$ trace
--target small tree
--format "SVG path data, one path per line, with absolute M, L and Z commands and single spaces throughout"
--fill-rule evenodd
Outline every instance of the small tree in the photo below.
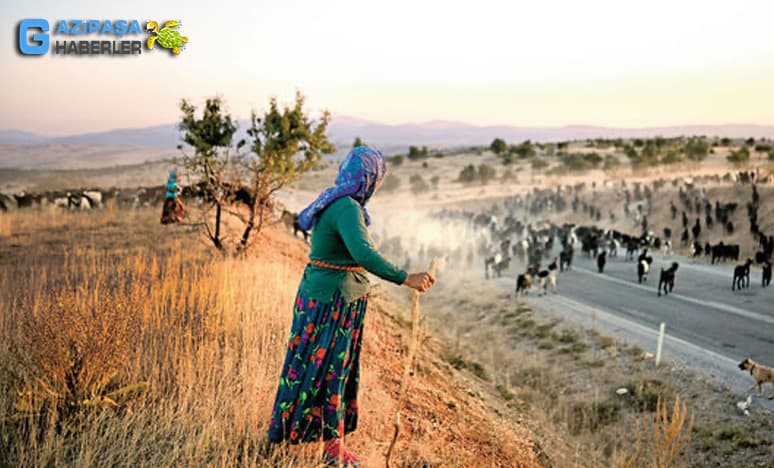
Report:
M 319 122 L 312 121 L 304 112 L 304 97 L 298 92 L 293 107 L 280 108 L 275 98 L 271 98 L 269 109 L 261 118 L 253 111 L 248 131 L 250 153 L 239 152 L 246 145 L 244 140 L 237 144 L 235 154 L 232 139 L 237 126 L 222 108 L 222 100 L 218 98 L 208 99 L 202 118 L 195 118 L 195 107 L 183 99 L 181 106 L 184 115 L 179 128 L 185 132 L 183 140 L 194 148 L 194 156 L 184 155 L 184 166 L 197 178 L 205 203 L 205 207 L 202 225 L 214 246 L 222 251 L 226 250 L 221 228 L 224 213 L 229 214 L 244 226 L 239 237 L 237 250 L 246 251 L 252 233 L 260 231 L 271 207 L 274 193 L 292 183 L 321 160 L 323 154 L 331 154 L 335 148 L 328 140 L 326 132 L 330 116 L 328 112 L 323 113 Z M 206 214 L 215 207 L 215 219 L 211 223 Z
M 415 160 L 427 157 L 428 155 L 428 150 L 426 146 L 421 147 L 413 146 L 409 146 L 408 158 L 411 160 Z
M 353 148 L 361 146 L 366 146 L 366 145 L 363 141 L 360 136 L 356 136 L 352 146 Z
M 745 146 L 744 146 L 732 152 L 725 158 L 730 162 L 736 165 L 742 165 L 750 161 L 750 153 L 749 149 Z
M 702 138 L 692 138 L 686 143 L 684 151 L 687 158 L 693 161 L 703 161 L 708 155 L 710 150 L 710 146 L 707 141 Z
M 191 176 L 196 180 L 197 194 L 203 198 L 205 204 L 201 223 L 208 237 L 217 249 L 223 250 L 224 246 L 221 234 L 221 223 L 224 209 L 228 204 L 229 191 L 223 189 L 227 182 L 229 169 L 233 166 L 233 150 L 232 139 L 237 129 L 237 125 L 225 108 L 221 97 L 213 97 L 206 100 L 201 118 L 196 116 L 196 107 L 185 99 L 179 104 L 182 115 L 178 128 L 184 133 L 182 140 L 193 149 L 193 156 L 183 152 L 183 165 Z M 215 209 L 213 224 L 207 219 L 207 214 Z M 183 151 L 182 144 L 177 148 Z
M 495 138 L 490 145 L 490 149 L 494 154 L 498 155 L 504 154 L 508 149 L 508 145 L 505 140 L 499 138 Z
M 510 151 L 518 155 L 522 159 L 536 155 L 536 151 L 529 139 L 517 145 L 510 147 Z

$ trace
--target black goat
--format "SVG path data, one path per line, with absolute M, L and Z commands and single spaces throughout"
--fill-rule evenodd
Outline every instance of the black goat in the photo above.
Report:
M 732 285 L 732 292 L 736 289 L 741 289 L 749 287 L 750 277 L 750 269 L 753 262 L 752 258 L 748 258 L 745 263 L 741 265 L 737 265 L 734 270 Z
M 671 266 L 666 270 L 662 268 L 661 270 L 658 288 L 658 296 L 660 297 L 662 293 L 662 286 L 663 288 L 664 296 L 673 291 L 676 273 L 679 266 L 677 262 L 673 262 Z
M 772 265 L 771 261 L 767 261 L 763 263 L 762 270 L 762 286 L 767 287 L 770 285 L 772 276 Z

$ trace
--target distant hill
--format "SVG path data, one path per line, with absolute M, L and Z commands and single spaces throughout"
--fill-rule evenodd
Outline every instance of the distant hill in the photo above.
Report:
M 43 135 L 17 130 L 12 129 L 8 130 L 0 130 L 0 144 L 26 145 L 29 144 L 37 144 L 45 141 L 47 137 Z
M 347 152 L 355 138 L 359 136 L 367 143 L 378 147 L 387 154 L 405 152 L 409 145 L 426 146 L 433 148 L 463 147 L 477 145 L 487 145 L 497 136 L 509 142 L 519 142 L 524 140 L 543 141 L 583 140 L 590 138 L 644 138 L 658 136 L 668 137 L 686 135 L 720 136 L 734 138 L 774 138 L 774 126 L 740 124 L 718 125 L 693 125 L 643 128 L 617 128 L 579 125 L 554 127 L 478 126 L 460 122 L 434 121 L 421 123 L 387 124 L 344 116 L 334 116 L 329 129 L 329 135 L 338 148 L 334 158 L 339 157 Z M 146 157 L 140 149 L 148 149 L 148 161 L 174 156 L 181 137 L 175 123 L 141 128 L 130 128 L 63 136 L 48 136 L 17 130 L 0 130 L 0 167 L 71 167 L 124 164 L 133 164 Z M 239 121 L 237 140 L 246 137 L 247 121 Z M 80 153 L 77 160 L 68 162 L 65 155 L 82 152 L 89 153 L 86 157 Z M 57 145 L 66 147 L 64 151 L 57 150 Z M 102 157 L 101 149 L 107 153 Z M 27 156 L 36 156 L 28 160 Z
M 387 124 L 344 116 L 335 116 L 330 124 L 329 135 L 338 146 L 349 146 L 358 135 L 372 145 L 385 145 L 405 147 L 409 145 L 425 145 L 433 147 L 463 146 L 489 144 L 493 138 L 499 137 L 511 142 L 518 142 L 527 139 L 535 141 L 557 141 L 593 138 L 614 138 L 695 135 L 720 136 L 735 138 L 774 138 L 774 126 L 746 124 L 711 125 L 694 125 L 636 128 L 623 128 L 577 125 L 557 127 L 478 126 L 461 122 L 435 121 L 421 123 Z M 0 130 L 0 144 L 65 144 L 126 146 L 174 149 L 180 142 L 180 133 L 174 124 L 169 124 L 140 128 L 130 128 L 55 137 L 16 130 Z M 245 138 L 248 121 L 240 121 L 237 139 Z

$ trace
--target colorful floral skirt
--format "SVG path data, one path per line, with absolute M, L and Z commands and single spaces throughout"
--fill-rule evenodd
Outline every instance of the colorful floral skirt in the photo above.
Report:
M 306 297 L 299 291 L 295 301 L 290 337 L 269 428 L 269 439 L 272 443 L 287 440 L 293 443 L 335 439 L 355 430 L 358 416 L 357 397 L 359 378 L 359 362 L 363 325 L 367 304 L 367 295 L 345 305 L 339 291 L 329 303 L 321 303 Z

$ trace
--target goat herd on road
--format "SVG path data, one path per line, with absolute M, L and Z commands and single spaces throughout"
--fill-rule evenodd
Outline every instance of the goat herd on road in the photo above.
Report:
M 626 260 L 636 261 L 633 273 L 640 284 L 646 282 L 654 259 L 649 252 L 660 251 L 666 258 L 673 254 L 672 229 L 681 227 L 680 246 L 694 258 L 705 256 L 711 264 L 726 261 L 735 261 L 731 290 L 750 288 L 752 268 L 760 266 L 762 288 L 770 285 L 774 247 L 774 236 L 763 232 L 758 214 L 761 202 L 758 186 L 770 183 L 770 178 L 759 178 L 756 172 L 740 172 L 719 177 L 659 179 L 651 182 L 604 182 L 604 189 L 613 192 L 623 205 L 622 213 L 610 208 L 604 218 L 599 205 L 597 183 L 582 183 L 532 191 L 506 198 L 474 211 L 469 209 L 443 209 L 432 214 L 430 220 L 446 232 L 459 233 L 462 229 L 467 235 L 443 235 L 447 243 L 412 239 L 406 234 L 391 237 L 385 232 L 377 238 L 381 249 L 391 258 L 405 258 L 405 268 L 410 268 L 411 259 L 441 258 L 446 262 L 456 262 L 470 270 L 477 262 L 482 261 L 485 279 L 500 277 L 511 272 L 511 262 L 514 258 L 525 269 L 515 277 L 517 295 L 525 295 L 536 286 L 540 294 L 557 291 L 557 274 L 571 268 L 576 249 L 580 249 L 582 255 L 596 261 L 597 271 L 603 275 L 608 259 L 624 255 Z M 9 196 L 0 193 L 0 212 L 51 205 L 68 210 L 84 210 L 100 208 L 112 201 L 117 207 L 134 208 L 159 205 L 164 199 L 164 186 L 129 189 L 49 191 L 40 193 L 20 193 Z M 654 210 L 654 193 L 664 192 L 670 183 L 678 197 L 669 201 L 668 219 L 658 236 L 654 231 L 657 227 L 648 221 Z M 750 200 L 709 200 L 707 184 L 749 187 Z M 673 260 L 659 271 L 658 295 L 669 294 L 674 289 L 679 263 Z M 732 243 L 727 239 L 740 234 L 732 219 L 741 206 L 746 207 L 749 235 L 746 246 Z M 613 225 L 620 216 L 631 220 L 633 233 L 599 226 L 605 217 Z M 563 215 L 590 219 L 590 224 L 553 223 L 546 219 L 561 219 Z M 299 229 L 292 214 L 284 212 L 281 218 L 296 233 L 308 234 Z M 197 198 L 197 190 L 184 187 L 181 195 L 185 198 Z M 403 240 L 418 248 L 418 252 L 403 248 Z M 755 253 L 740 262 L 742 251 Z
M 535 289 L 541 295 L 557 290 L 558 274 L 572 268 L 576 250 L 595 263 L 598 273 L 604 274 L 608 259 L 620 256 L 633 263 L 632 278 L 639 283 L 646 283 L 654 261 L 652 252 L 661 252 L 665 263 L 658 273 L 657 296 L 667 295 L 674 290 L 680 265 L 674 258 L 673 230 L 683 226 L 678 249 L 697 260 L 704 256 L 708 263 L 737 262 L 730 285 L 732 290 L 750 288 L 753 267 L 761 268 L 761 287 L 767 287 L 771 280 L 774 235 L 763 232 L 758 214 L 762 202 L 757 187 L 770 183 L 769 179 L 758 179 L 755 172 L 723 177 L 659 179 L 649 183 L 605 182 L 605 189 L 613 191 L 623 205 L 619 213 L 612 209 L 604 217 L 599 207 L 597 185 L 583 183 L 542 190 L 536 188 L 524 195 L 517 195 L 496 201 L 476 210 L 464 209 L 443 209 L 431 215 L 443 233 L 441 240 L 451 237 L 455 241 L 444 247 L 440 241 L 422 243 L 406 235 L 390 237 L 385 233 L 379 245 L 391 256 L 406 259 L 406 268 L 410 265 L 410 258 L 420 259 L 441 257 L 470 271 L 476 265 L 482 265 L 485 279 L 496 278 L 511 274 L 515 275 L 515 292 L 520 297 Z M 669 183 L 673 186 L 667 214 L 659 220 L 663 225 L 648 222 L 648 218 L 654 213 L 654 193 L 664 192 Z M 720 186 L 725 182 L 728 188 L 742 188 L 746 200 L 710 200 L 706 186 L 710 184 Z M 630 218 L 633 233 L 598 226 L 605 222 L 609 218 L 610 224 Z M 568 217 L 590 219 L 592 223 L 555 223 L 547 220 Z M 402 242 L 420 246 L 418 253 L 402 248 Z M 746 223 L 740 220 L 739 206 L 747 210 Z M 518 263 L 524 270 L 512 272 L 512 263 Z M 746 232 L 734 224 L 748 224 Z M 750 258 L 741 258 L 742 252 L 750 252 Z M 461 238 L 449 233 L 466 232 Z

